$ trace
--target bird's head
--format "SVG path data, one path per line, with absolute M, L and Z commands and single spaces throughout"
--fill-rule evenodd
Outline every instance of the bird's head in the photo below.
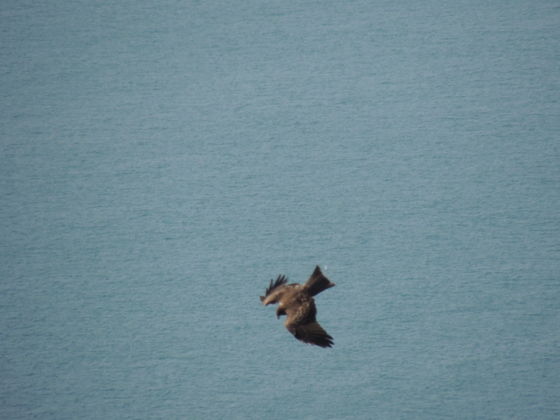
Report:
M 280 316 L 285 315 L 287 315 L 285 311 L 285 309 L 282 305 L 278 305 L 276 312 L 277 318 L 280 318 Z

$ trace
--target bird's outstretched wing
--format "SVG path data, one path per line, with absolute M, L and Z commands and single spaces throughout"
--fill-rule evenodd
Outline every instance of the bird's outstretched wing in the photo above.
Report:
M 293 334 L 295 338 L 305 343 L 312 345 L 316 345 L 324 348 L 326 347 L 330 347 L 334 344 L 333 339 L 320 325 L 316 320 L 303 324 L 286 324 L 286 328 Z
M 284 288 L 288 281 L 287 277 L 283 275 L 279 275 L 275 282 L 272 278 L 269 286 L 265 292 L 265 296 L 260 296 L 260 300 L 265 306 L 271 303 L 276 303 L 276 298 L 277 292 Z
M 320 325 L 316 320 L 316 314 L 317 312 L 313 297 L 308 300 L 295 302 L 285 309 L 288 317 L 285 323 L 285 327 L 293 334 L 295 338 L 305 343 L 322 347 L 330 347 L 334 344 L 333 339 Z

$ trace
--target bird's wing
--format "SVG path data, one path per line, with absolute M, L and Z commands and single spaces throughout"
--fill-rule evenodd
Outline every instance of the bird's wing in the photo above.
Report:
M 309 301 L 303 304 L 291 305 L 285 309 L 288 317 L 285 323 L 286 328 L 293 334 L 295 338 L 305 343 L 312 345 L 317 345 L 321 347 L 331 347 L 334 343 L 332 338 L 320 325 L 316 320 L 316 306 L 312 297 Z
M 285 288 L 288 281 L 287 276 L 279 275 L 275 281 L 271 279 L 269 287 L 265 290 L 265 296 L 261 296 L 260 299 L 264 306 L 272 303 L 276 303 L 280 297 L 283 293 Z
M 320 325 L 315 319 L 314 321 L 304 324 L 286 324 L 286 328 L 293 334 L 295 338 L 305 343 L 322 347 L 330 347 L 334 344 L 333 339 Z

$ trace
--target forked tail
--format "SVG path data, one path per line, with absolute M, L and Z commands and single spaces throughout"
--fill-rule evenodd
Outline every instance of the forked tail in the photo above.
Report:
M 336 285 L 330 281 L 327 277 L 323 275 L 319 266 L 316 266 L 316 269 L 308 280 L 305 285 L 311 295 L 314 296 L 329 288 L 330 288 Z

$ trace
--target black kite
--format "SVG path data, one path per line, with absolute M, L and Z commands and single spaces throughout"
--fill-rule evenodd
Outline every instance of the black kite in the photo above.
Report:
M 276 282 L 271 279 L 269 287 L 266 290 L 265 296 L 260 297 L 262 303 L 266 306 L 272 304 L 279 303 L 276 312 L 278 319 L 282 314 L 287 316 L 285 327 L 293 334 L 295 338 L 310 345 L 316 345 L 324 348 L 331 347 L 334 343 L 332 338 L 319 324 L 316 320 L 316 314 L 317 312 L 313 297 L 323 291 L 335 285 L 324 276 L 319 266 L 317 266 L 314 272 L 304 285 L 296 283 L 287 284 L 288 280 L 285 276 L 281 275 L 277 277 Z

